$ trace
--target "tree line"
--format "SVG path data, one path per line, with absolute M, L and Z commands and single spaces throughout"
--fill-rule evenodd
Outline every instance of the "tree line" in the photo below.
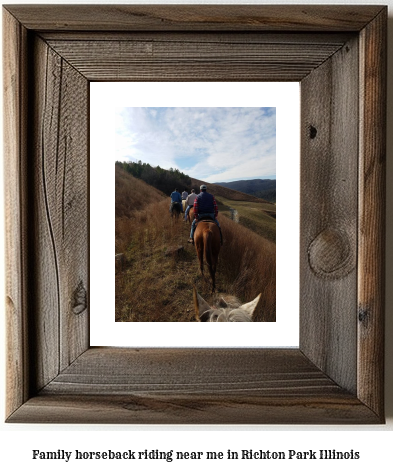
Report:
M 136 162 L 116 162 L 116 166 L 122 167 L 127 172 L 135 177 L 144 181 L 148 184 L 163 192 L 168 195 L 176 188 L 181 192 L 182 190 L 191 187 L 191 178 L 177 169 L 170 168 L 169 170 L 164 169 L 159 166 L 154 167 L 147 163 L 143 163 L 140 160 Z

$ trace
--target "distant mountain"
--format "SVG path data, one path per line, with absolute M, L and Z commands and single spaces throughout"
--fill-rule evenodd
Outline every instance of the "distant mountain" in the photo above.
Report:
M 200 192 L 199 189 L 200 185 L 203 184 L 207 185 L 207 191 L 215 196 L 219 196 L 236 201 L 261 202 L 266 202 L 266 199 L 255 196 L 250 195 L 243 192 L 232 189 L 227 186 L 222 186 L 216 183 L 210 183 L 193 178 L 191 178 L 191 188 L 194 188 L 197 194 Z
M 140 162 L 116 162 L 115 166 L 116 172 L 116 216 L 120 217 L 132 211 L 133 212 L 143 204 L 139 199 L 144 192 L 152 196 L 156 199 L 157 195 L 150 191 L 155 189 L 163 196 L 169 197 L 172 191 L 177 187 L 180 192 L 186 189 L 189 193 L 194 187 L 196 193 L 199 194 L 201 184 L 208 185 L 208 191 L 216 196 L 237 201 L 262 202 L 267 201 L 266 199 L 230 189 L 229 187 L 225 187 L 199 180 L 188 176 L 175 169 L 166 170 L 159 167 L 153 167 L 145 163 Z M 149 194 L 147 190 L 151 185 Z M 148 199 L 145 204 L 149 204 Z
M 230 182 L 223 182 L 213 183 L 237 191 L 247 194 L 272 202 L 276 202 L 276 180 L 270 179 L 253 179 L 249 180 L 242 180 Z

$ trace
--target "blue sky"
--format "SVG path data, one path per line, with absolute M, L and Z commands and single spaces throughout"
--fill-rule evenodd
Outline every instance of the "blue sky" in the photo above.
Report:
M 276 111 L 274 107 L 267 108 L 211 107 L 207 108 L 191 107 L 129 107 L 116 110 L 116 161 L 141 161 L 167 169 L 176 168 L 192 177 L 210 182 L 227 181 L 256 178 L 276 179 Z

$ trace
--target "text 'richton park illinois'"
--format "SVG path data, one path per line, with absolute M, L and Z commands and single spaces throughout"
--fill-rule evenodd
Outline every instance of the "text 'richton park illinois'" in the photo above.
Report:
M 228 449 L 225 453 L 221 451 L 191 451 L 193 452 L 171 450 L 167 451 L 152 450 L 136 451 L 129 450 L 121 451 L 114 451 L 110 450 L 102 451 L 67 451 L 59 448 L 57 451 L 48 451 L 32 450 L 32 460 L 63 460 L 68 463 L 71 459 L 78 460 L 138 460 L 142 461 L 153 460 L 163 460 L 167 462 L 204 459 L 211 460 L 318 460 L 355 460 L 360 459 L 360 453 L 352 449 L 348 451 L 340 451 L 333 449 L 308 450 L 304 451 L 290 450 L 285 451 L 257 450 L 248 449 L 235 451 Z

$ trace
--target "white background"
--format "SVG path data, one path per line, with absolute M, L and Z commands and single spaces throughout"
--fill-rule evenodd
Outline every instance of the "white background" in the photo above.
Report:
M 91 345 L 154 347 L 298 347 L 298 341 L 299 271 L 298 259 L 299 239 L 299 166 L 300 106 L 299 83 L 95 83 L 90 86 L 91 107 L 90 112 L 91 127 L 90 192 L 91 205 L 90 302 L 91 311 L 90 326 Z M 114 129 L 110 125 L 115 123 L 114 115 L 116 108 L 125 106 L 188 107 L 276 107 L 277 145 L 277 246 L 277 321 L 273 323 L 259 323 L 250 328 L 248 324 L 232 325 L 210 325 L 208 332 L 204 326 L 191 323 L 139 323 L 135 324 L 115 322 L 114 309 L 115 295 L 113 266 L 114 238 L 115 181 L 114 176 Z M 105 191 L 103 200 L 103 186 Z
M 289 468 L 296 473 L 330 473 L 334 470 L 341 473 L 350 470 L 365 474 L 371 471 L 391 472 L 393 463 L 391 448 L 393 444 L 393 327 L 392 318 L 393 296 L 393 222 L 392 218 L 393 202 L 392 186 L 393 178 L 393 135 L 388 132 L 388 146 L 387 241 L 386 322 L 386 404 L 387 424 L 383 426 L 198 426 L 117 426 L 95 425 L 91 426 L 37 425 L 20 425 L 0 424 L 0 469 L 4 472 L 27 470 L 44 473 L 63 472 L 83 472 L 91 467 L 97 472 L 106 472 L 113 468 L 119 473 L 129 473 L 134 469 L 140 472 L 158 468 L 163 472 L 198 472 L 203 469 L 210 473 L 216 468 L 237 471 L 244 469 L 252 473 L 269 472 L 273 469 Z M 66 463 L 62 461 L 35 461 L 31 460 L 32 448 L 44 451 L 71 450 L 117 450 L 172 449 L 179 450 L 218 451 L 250 449 L 279 450 L 297 449 L 303 451 L 325 449 L 334 449 L 344 451 L 353 449 L 360 452 L 361 461 L 187 461 L 168 463 L 161 461 L 134 464 L 124 461 L 108 461 L 94 462 L 82 461 Z M 372 0 L 364 1 L 359 0 L 352 2 L 340 2 L 358 4 L 379 4 L 384 3 L 389 5 L 389 44 L 388 109 L 388 131 L 393 129 L 392 105 L 392 63 L 393 53 L 392 18 L 393 0 L 382 2 Z M 3 341 L 0 366 L 3 372 L 6 356 Z M 299 3 L 315 3 L 305 0 L 298 2 L 284 2 L 269 0 L 268 4 Z M 4 390 L 3 385 L 0 389 L 0 405 L 4 407 Z M 258 4 L 263 2 L 222 2 L 216 0 L 210 3 L 249 3 Z M 0 326 L 2 341 L 4 340 L 4 322 Z M 60 3 L 109 3 L 84 1 Z M 317 3 L 334 4 L 339 2 L 320 1 Z M 113 3 L 132 3 L 119 0 Z M 166 0 L 160 3 L 177 3 Z M 185 3 L 209 3 L 205 1 Z M 23 3 L 9 0 L 8 3 Z M 2 293 L 0 301 L 5 301 Z M 139 0 L 138 3 L 150 3 Z M 0 239 L 4 233 L 0 231 Z M 4 285 L 0 285 L 1 293 Z

